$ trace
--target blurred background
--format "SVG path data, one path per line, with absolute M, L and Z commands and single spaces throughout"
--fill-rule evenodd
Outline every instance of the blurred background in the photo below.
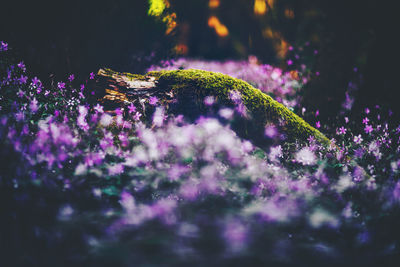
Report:
M 390 108 L 398 116 L 400 109 L 397 99 L 398 84 L 397 79 L 399 56 L 398 29 L 399 21 L 395 1 L 385 0 L 176 0 L 90 0 L 28 1 L 15 0 L 2 3 L 0 9 L 0 40 L 6 41 L 25 62 L 32 74 L 46 81 L 50 76 L 63 80 L 71 73 L 83 78 L 103 65 L 121 71 L 142 73 L 152 64 L 176 57 L 184 57 L 219 60 L 234 59 L 247 60 L 249 57 L 261 64 L 269 64 L 288 70 L 299 68 L 301 64 L 306 64 L 314 74 L 304 90 L 303 106 L 313 110 L 319 109 L 322 116 L 335 116 L 346 99 L 346 92 L 351 91 L 354 98 L 353 112 L 377 104 Z M 354 86 L 355 79 L 359 83 Z

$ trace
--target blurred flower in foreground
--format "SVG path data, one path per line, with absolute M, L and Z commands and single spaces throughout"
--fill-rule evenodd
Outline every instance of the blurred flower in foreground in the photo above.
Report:
M 305 147 L 296 153 L 295 158 L 296 161 L 301 163 L 304 165 L 312 165 L 316 163 L 316 157 L 314 153 L 307 147 Z

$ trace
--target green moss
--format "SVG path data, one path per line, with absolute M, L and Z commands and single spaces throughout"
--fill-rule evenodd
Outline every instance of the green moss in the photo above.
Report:
M 330 143 L 329 139 L 298 116 L 283 105 L 249 84 L 243 80 L 233 78 L 227 75 L 206 71 L 189 69 L 191 70 L 179 70 L 155 72 L 150 72 L 147 74 L 158 78 L 158 86 L 165 88 L 171 88 L 178 98 L 187 98 L 188 95 L 200 109 L 204 109 L 203 99 L 207 96 L 214 96 L 219 103 L 223 105 L 233 105 L 229 95 L 233 91 L 239 92 L 243 103 L 246 107 L 250 114 L 251 118 L 243 131 L 244 135 L 257 134 L 263 134 L 264 126 L 270 123 L 277 125 L 281 125 L 285 133 L 290 141 L 294 141 L 305 142 L 309 136 L 313 136 L 319 142 L 326 145 Z
M 105 69 L 100 69 L 98 74 L 100 74 L 100 71 L 103 76 L 116 77 L 114 76 L 122 77 L 126 77 L 130 80 L 147 80 L 146 76 L 145 75 L 135 74 L 124 72 L 123 73 L 114 71 L 108 68 L 103 68 Z

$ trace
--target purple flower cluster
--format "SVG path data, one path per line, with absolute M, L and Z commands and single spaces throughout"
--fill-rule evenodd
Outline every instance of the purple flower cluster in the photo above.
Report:
M 29 248 L 38 244 L 45 244 L 58 256 L 60 261 L 73 259 L 80 263 L 92 260 L 100 266 L 105 256 L 110 261 L 157 265 L 162 257 L 168 263 L 186 266 L 197 262 L 229 264 L 238 258 L 268 264 L 310 265 L 330 261 L 338 264 L 345 258 L 351 261 L 364 263 L 363 258 L 377 261 L 384 257 L 397 255 L 400 188 L 398 180 L 400 168 L 399 143 L 400 130 L 390 130 L 388 125 L 380 121 L 375 123 L 371 117 L 363 119 L 363 127 L 372 129 L 354 134 L 349 122 L 337 128 L 338 140 L 332 140 L 330 149 L 321 146 L 310 136 L 307 147 L 280 141 L 279 127 L 272 125 L 265 126 L 265 137 L 272 145 L 261 148 L 238 137 L 230 127 L 230 122 L 235 120 L 235 112 L 228 108 L 221 109 L 211 116 L 201 117 L 190 123 L 181 115 L 170 115 L 155 96 L 145 100 L 146 111 L 132 103 L 107 114 L 101 104 L 88 104 L 83 96 L 84 85 L 78 90 L 72 86 L 73 76 L 69 76 L 70 83 L 58 82 L 55 88 L 45 88 L 38 78 L 29 79 L 24 74 L 25 65 L 4 66 L 8 71 L 0 79 L 1 108 L 0 113 L 1 160 L 6 160 L 4 155 L 13 155 L 18 165 L 5 166 L 0 176 L 0 188 L 8 198 L 4 220 L 13 220 L 13 226 L 0 231 L 15 231 L 12 235 L 0 235 L 11 239 L 9 244 L 23 244 L 25 258 L 36 259 L 40 246 Z M 261 81 L 268 90 L 280 90 L 282 98 L 300 89 L 298 81 L 270 66 L 257 66 L 242 62 L 208 62 L 214 69 L 244 75 L 246 71 Z M 240 93 L 232 92 L 231 99 L 240 106 L 241 98 Z M 217 100 L 207 96 L 203 101 L 211 107 Z M 181 60 L 179 64 L 206 64 L 202 62 Z M 39 220 L 37 214 L 47 214 Z

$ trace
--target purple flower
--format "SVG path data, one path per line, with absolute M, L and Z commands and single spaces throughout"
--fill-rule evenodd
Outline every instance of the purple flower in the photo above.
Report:
M 69 80 L 71 83 L 75 78 L 74 74 L 73 74 L 69 75 L 68 81 Z
M 155 105 L 157 104 L 158 100 L 159 99 L 155 96 L 153 96 L 149 98 L 149 104 L 154 106 Z
M 95 111 L 99 113 L 103 113 L 104 112 L 103 108 L 104 107 L 99 104 L 97 104 L 94 108 Z
M 369 121 L 370 120 L 366 117 L 365 117 L 362 122 L 364 122 L 362 123 L 367 125 Z
M 20 99 L 21 98 L 24 96 L 24 92 L 21 90 L 20 89 L 17 93 L 17 95 Z
M 320 121 L 317 121 L 316 123 L 316 127 L 319 128 L 321 127 Z
M 212 106 L 214 104 L 215 100 L 213 96 L 208 96 L 204 98 L 204 104 L 207 106 Z
M 133 118 L 134 118 L 134 120 L 138 121 L 142 115 L 141 113 L 137 112 L 136 113 Z
M 287 61 L 287 65 L 289 66 L 293 65 L 293 61 L 290 59 L 288 60 Z
M 342 127 L 338 129 L 338 134 L 345 135 L 347 131 L 347 129 L 342 126 Z
M 365 108 L 365 113 L 367 114 L 371 113 L 370 112 L 369 108 Z
M 129 112 L 128 110 L 129 114 L 132 113 L 136 112 L 136 108 L 133 104 L 132 102 L 128 107 Z
M 124 110 L 120 108 L 116 108 L 118 109 L 115 109 L 115 112 L 117 116 L 118 116 L 122 115 L 123 111 Z
M 315 137 L 311 136 L 310 135 L 307 139 L 309 143 L 314 143 L 316 141 Z
M 92 81 L 95 77 L 95 75 L 92 71 L 90 74 L 90 78 Z
M 264 132 L 265 136 L 270 137 L 268 138 L 273 138 L 277 136 L 278 132 L 275 126 L 271 125 L 269 125 L 265 127 L 265 131 Z
M 20 84 L 26 84 L 28 77 L 23 75 L 21 75 L 21 76 L 18 80 Z
M 23 70 L 24 73 L 26 71 L 26 69 L 25 65 L 23 61 L 22 61 L 16 65 L 19 67 L 22 71 Z
M 63 82 L 58 82 L 58 89 L 62 89 L 60 90 L 65 89 L 65 83 Z
M 8 44 L 2 41 L 0 43 L 0 51 L 7 51 L 8 49 Z
M 37 77 L 34 77 L 32 80 L 33 85 L 36 86 L 37 86 L 40 81 Z
M 35 97 L 31 102 L 29 108 L 30 106 L 30 111 L 31 109 L 32 113 L 36 113 L 36 112 L 38 109 L 38 102 Z
M 354 139 L 353 139 L 356 144 L 360 144 L 363 140 L 361 136 L 362 135 L 357 135 L 359 136 L 354 136 Z
M 81 91 L 83 91 L 85 87 L 84 83 L 83 85 L 82 83 L 80 86 Z
M 366 125 L 364 129 L 365 133 L 369 134 L 370 133 L 373 131 L 373 127 L 369 125 Z

